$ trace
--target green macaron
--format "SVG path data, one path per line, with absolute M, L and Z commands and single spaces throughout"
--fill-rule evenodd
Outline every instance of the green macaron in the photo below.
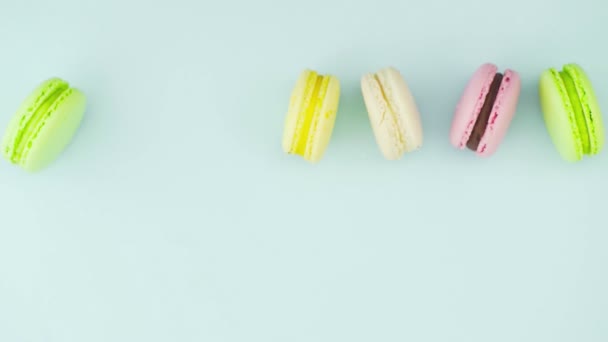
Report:
M 591 156 L 599 154 L 603 147 L 605 137 L 600 108 L 591 83 L 585 72 L 578 64 L 566 64 L 561 72 L 553 68 L 547 70 L 542 73 L 539 84 L 540 100 L 546 127 L 557 150 L 563 159 L 570 162 L 580 161 L 585 155 Z
M 39 85 L 23 102 L 11 121 L 5 133 L 1 148 L 3 156 L 10 162 L 17 165 L 30 172 L 42 170 L 54 161 L 64 150 L 71 141 L 81 122 L 86 108 L 86 99 L 83 93 L 72 87 L 65 81 L 57 78 L 52 78 Z

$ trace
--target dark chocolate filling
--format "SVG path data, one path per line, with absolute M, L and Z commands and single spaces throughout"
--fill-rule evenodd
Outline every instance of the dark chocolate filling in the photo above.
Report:
M 467 143 L 467 146 L 470 150 L 477 151 L 481 140 L 486 131 L 488 124 L 489 119 L 498 94 L 503 77 L 502 73 L 497 73 L 494 78 L 490 88 L 476 122 L 473 129 L 470 137 Z

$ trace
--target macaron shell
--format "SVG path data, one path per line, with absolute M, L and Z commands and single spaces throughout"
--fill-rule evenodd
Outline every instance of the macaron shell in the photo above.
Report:
M 546 127 L 549 134 L 558 152 L 566 161 L 573 162 L 580 160 L 583 154 L 582 146 L 576 133 L 574 113 L 569 99 L 567 95 L 565 86 L 556 70 L 550 69 L 545 71 L 541 75 L 539 85 L 539 91 L 541 106 Z
M 521 89 L 521 82 L 519 74 L 512 70 L 507 69 L 504 73 L 503 79 L 489 119 L 487 128 L 481 140 L 477 152 L 479 156 L 488 157 L 495 153 L 506 134 L 517 109 L 517 105 Z
M 43 82 L 24 99 L 8 125 L 3 138 L 1 147 L 3 156 L 9 161 L 13 162 L 12 157 L 15 147 L 16 140 L 22 133 L 22 131 L 28 122 L 30 118 L 36 111 L 46 100 L 52 94 L 60 87 L 68 87 L 68 84 L 62 80 L 57 78 L 52 78 Z
M 340 95 L 340 84 L 338 79 L 332 76 L 330 76 L 327 88 L 321 109 L 320 115 L 315 116 L 312 127 L 307 146 L 307 151 L 304 157 L 307 160 L 314 163 L 319 162 L 322 158 L 329 144 L 333 131 L 339 105 Z
M 492 64 L 487 63 L 478 68 L 469 81 L 458 104 L 457 104 L 450 132 L 450 141 L 453 146 L 460 149 L 464 149 L 472 133 L 473 128 L 476 122 L 497 71 L 497 66 Z
M 402 134 L 397 123 L 395 123 L 390 112 L 389 105 L 384 98 L 382 91 L 378 82 L 373 74 L 365 74 L 361 80 L 361 85 L 362 93 L 376 141 L 384 157 L 389 160 L 394 160 L 399 159 L 402 154 L 403 148 L 399 138 L 398 137 Z
M 290 153 L 297 137 L 297 132 L 298 124 L 306 96 L 307 92 L 309 91 L 307 86 L 316 75 L 313 71 L 305 70 L 301 74 L 294 87 L 291 93 L 289 107 L 285 122 L 285 126 L 283 136 L 283 144 L 282 142 L 283 149 L 286 153 Z
M 599 154 L 603 148 L 605 140 L 605 131 L 601 112 L 595 92 L 590 80 L 584 70 L 579 66 L 575 64 L 569 64 L 564 67 L 564 71 L 568 72 L 570 76 L 574 79 L 577 92 L 582 105 L 587 125 L 591 143 L 591 155 Z
M 64 150 L 68 145 L 72 139 L 80 125 L 86 108 L 86 98 L 78 89 L 71 89 L 64 94 L 49 110 L 44 119 L 37 128 L 33 138 L 28 142 L 28 146 L 19 164 L 27 171 L 32 172 L 38 171 L 44 168 L 54 161 Z

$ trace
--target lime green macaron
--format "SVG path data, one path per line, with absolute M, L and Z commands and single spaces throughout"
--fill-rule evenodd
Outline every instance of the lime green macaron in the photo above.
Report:
M 23 102 L 6 130 L 1 147 L 3 155 L 8 161 L 21 167 L 28 172 L 35 172 L 43 169 L 53 162 L 64 150 L 71 141 L 81 122 L 86 108 L 86 99 L 83 93 L 72 87 L 65 81 L 57 78 L 52 78 L 39 85 Z
M 592 156 L 600 153 L 604 144 L 604 130 L 600 108 L 591 83 L 585 71 L 578 64 L 566 64 L 561 72 L 553 68 L 547 70 L 542 73 L 539 86 L 541 105 L 546 126 L 550 136 L 557 150 L 563 159 L 570 162 L 580 161 L 585 155 Z

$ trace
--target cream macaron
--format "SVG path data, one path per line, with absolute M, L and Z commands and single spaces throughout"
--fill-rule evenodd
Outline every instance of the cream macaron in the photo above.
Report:
M 362 93 L 376 141 L 384 157 L 389 160 L 398 160 L 407 152 L 411 152 L 421 148 L 423 141 L 423 130 L 418 109 L 413 96 L 400 72 L 391 66 L 380 70 L 378 72 L 365 74 L 361 80 Z

